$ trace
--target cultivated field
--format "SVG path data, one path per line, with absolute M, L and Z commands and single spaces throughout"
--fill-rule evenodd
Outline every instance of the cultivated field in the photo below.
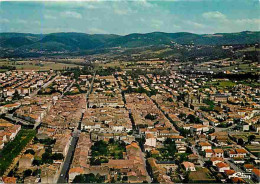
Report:
M 59 63 L 48 61 L 35 61 L 37 60 L 31 61 L 12 61 L 0 60 L 0 66 L 3 67 L 7 66 L 11 67 L 15 67 L 18 70 L 37 70 L 44 71 L 52 69 L 55 70 L 62 70 L 66 68 L 81 67 L 83 66 L 72 64 Z M 9 69 L 1 69 L 1 71 L 5 71 Z

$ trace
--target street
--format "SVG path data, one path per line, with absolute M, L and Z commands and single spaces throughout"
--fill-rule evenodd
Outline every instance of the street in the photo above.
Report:
M 201 167 L 204 167 L 204 162 L 205 164 L 204 159 L 201 155 L 200 155 L 198 151 L 195 147 L 196 146 L 192 145 L 191 148 L 194 154 L 198 155 L 199 158 L 198 161 L 200 163 Z
M 245 173 L 244 172 L 244 171 L 235 164 L 228 159 L 229 158 L 224 158 L 227 164 L 228 163 L 231 167 L 231 168 L 237 172 Z M 248 183 L 253 184 L 254 182 L 250 179 L 246 178 L 242 178 Z
M 46 83 L 40 88 L 32 92 L 29 96 L 32 97 L 36 95 L 37 95 L 40 90 L 49 86 L 59 75 L 56 76 L 52 79 Z
M 64 161 L 63 167 L 62 167 L 59 178 L 57 183 L 67 183 L 67 174 L 72 160 L 75 149 L 77 144 L 78 138 L 77 136 L 73 136 L 71 142 L 70 146 L 68 150 L 68 152 Z
M 68 173 L 70 166 L 71 162 L 72 162 L 75 149 L 76 148 L 80 133 L 81 133 L 81 123 L 83 118 L 84 112 L 83 112 L 80 120 L 77 127 L 76 127 L 72 133 L 72 138 L 70 146 L 68 150 L 68 152 L 64 161 L 64 163 L 59 176 L 57 183 L 67 183 L 68 177 Z M 86 100 L 88 100 L 88 96 L 90 93 L 92 89 L 94 79 L 95 75 L 94 76 L 92 80 L 90 88 L 86 95 Z M 67 88 L 68 90 L 74 83 L 74 82 Z M 64 91 L 63 95 L 65 93 Z

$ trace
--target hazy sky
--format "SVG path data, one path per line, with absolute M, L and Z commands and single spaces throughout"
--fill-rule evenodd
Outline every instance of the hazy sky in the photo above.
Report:
M 215 33 L 224 32 L 236 32 L 248 30 L 251 31 L 260 31 L 260 5 L 259 0 L 171 0 L 167 1 L 163 0 L 157 1 L 140 0 L 132 1 L 121 0 L 113 1 L 91 0 L 93 1 L 61 2 L 0 2 L 0 32 L 15 32 L 38 33 L 63 32 L 105 33 L 109 33 L 125 35 L 131 33 L 143 33 L 156 31 L 171 32 Z

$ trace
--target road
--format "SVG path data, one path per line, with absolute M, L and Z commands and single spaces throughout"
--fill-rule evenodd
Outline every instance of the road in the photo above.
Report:
M 204 167 L 204 162 L 205 164 L 204 159 L 201 155 L 200 155 L 198 151 L 195 147 L 194 145 L 191 146 L 192 152 L 196 155 L 198 155 L 198 162 L 200 163 L 201 167 Z
M 83 112 L 80 120 L 78 124 L 78 128 L 77 126 L 72 133 L 72 138 L 69 149 L 68 150 L 67 154 L 62 167 L 59 178 L 57 183 L 67 183 L 68 177 L 68 173 L 70 166 L 70 165 L 72 161 L 75 150 L 75 148 L 76 148 L 80 133 L 81 133 L 81 122 L 83 118 Z
M 41 123 L 42 122 L 32 123 L 30 122 L 20 118 L 13 116 L 13 114 L 7 114 L 6 113 L 5 118 L 10 120 L 18 124 L 25 125 L 23 126 L 33 127 L 33 129 L 36 129 Z
M 71 85 L 67 87 L 60 97 L 61 99 L 63 97 L 66 92 L 70 89 L 75 82 L 75 80 L 70 84 Z
M 228 132 L 237 125 L 235 124 L 234 124 L 231 126 L 226 128 L 214 127 L 216 133 L 217 132 Z
M 89 90 L 87 91 L 86 98 L 88 101 L 88 97 L 89 95 L 92 91 L 92 89 L 94 81 L 96 74 L 96 70 L 95 72 L 92 79 Z
M 228 159 L 229 158 L 224 158 L 226 163 L 228 163 L 231 167 L 231 168 L 237 172 L 246 173 L 244 171 L 235 164 Z M 243 178 L 247 183 L 254 184 L 254 183 L 251 179 L 245 178 Z
M 74 155 L 75 149 L 76 148 L 80 133 L 81 133 L 81 124 L 84 114 L 83 112 L 80 121 L 79 120 L 78 125 L 75 129 L 72 134 L 72 138 L 71 143 L 69 148 L 60 173 L 57 183 L 67 183 L 68 181 L 68 173 L 70 166 L 71 163 Z M 91 91 L 93 86 L 93 80 L 94 82 L 95 73 L 94 76 L 92 80 L 90 88 L 86 95 L 86 100 L 88 100 L 88 95 L 89 95 Z M 65 93 L 67 89 L 68 89 L 73 85 L 75 81 L 63 92 Z
M 32 97 L 36 95 L 37 95 L 40 90 L 49 86 L 59 75 L 56 76 L 52 79 L 46 83 L 40 88 L 32 92 L 29 96 Z
M 78 139 L 78 135 L 80 134 L 74 132 L 72 138 L 71 143 L 69 148 L 61 170 L 60 175 L 58 179 L 58 182 L 56 183 L 67 183 L 67 180 L 68 176 L 67 178 L 68 171 L 70 167 L 70 165 L 72 161 L 75 149 L 77 144 Z

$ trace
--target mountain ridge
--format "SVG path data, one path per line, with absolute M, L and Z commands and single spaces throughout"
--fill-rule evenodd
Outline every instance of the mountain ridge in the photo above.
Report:
M 260 31 L 242 31 L 244 32 L 228 33 L 202 34 L 198 34 L 186 32 L 167 33 L 165 32 L 137 33 L 132 33 L 124 36 L 120 35 L 112 34 L 92 34 L 72 32 L 64 32 L 44 34 L 21 33 L 17 33 L 13 32 L 0 33 L 0 48 L 5 49 L 11 49 L 28 50 L 32 49 L 37 50 L 41 50 L 43 49 L 57 51 L 66 50 L 70 51 L 89 50 L 103 48 L 115 48 L 113 47 L 130 48 L 161 45 L 169 45 L 174 43 L 183 44 L 208 45 L 254 44 L 260 42 Z

